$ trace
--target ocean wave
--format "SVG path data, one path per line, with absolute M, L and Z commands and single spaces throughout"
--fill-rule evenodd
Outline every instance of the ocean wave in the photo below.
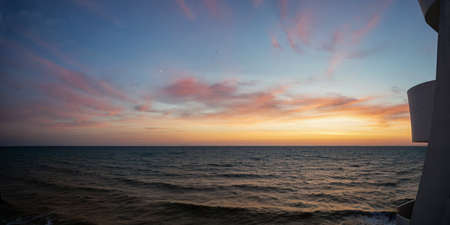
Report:
M 231 188 L 244 190 L 249 191 L 253 191 L 258 192 L 256 191 L 265 192 L 278 192 L 276 193 L 285 192 L 295 192 L 296 190 L 290 188 L 273 186 L 264 186 L 249 184 L 235 184 L 237 185 L 226 186 L 222 186 L 222 188 Z
M 294 192 L 295 190 L 290 188 L 273 186 L 262 186 L 250 184 L 238 184 L 223 186 L 218 186 L 192 185 L 190 186 L 164 182 L 154 181 L 143 181 L 135 179 L 121 178 L 116 178 L 117 181 L 121 182 L 130 186 L 137 187 L 153 188 L 168 191 L 182 192 L 191 191 L 202 192 L 225 191 L 242 190 L 246 191 L 261 192 L 275 192 L 279 193 L 284 192 Z
M 322 193 L 314 193 L 316 194 L 311 194 L 307 196 L 320 201 L 330 202 L 347 203 L 351 203 L 351 201 L 355 200 L 355 198 L 351 199 L 347 197 L 330 194 Z
M 53 224 L 76 224 L 77 219 L 102 225 L 117 224 L 295 224 L 322 224 L 331 225 L 381 224 L 392 219 L 393 212 L 386 212 L 415 196 L 421 172 L 421 163 L 426 152 L 409 152 L 407 157 L 396 150 L 389 151 L 367 148 L 334 151 L 332 146 L 326 149 L 305 147 L 294 151 L 279 148 L 231 151 L 222 149 L 154 148 L 146 154 L 146 149 L 125 148 L 108 151 L 106 147 L 100 150 L 91 149 L 67 151 L 58 155 L 56 149 L 33 151 L 3 151 L 0 160 L 0 187 L 3 197 L 25 210 L 36 209 L 36 213 L 55 212 L 58 216 L 51 216 Z M 14 222 L 15 218 L 6 221 Z
M 335 186 L 355 187 L 368 186 L 387 187 L 396 187 L 397 185 L 397 183 L 393 182 L 359 182 L 353 181 L 351 182 L 329 182 L 328 185 Z
M 49 164 L 40 164 L 38 168 L 49 172 L 55 172 L 67 175 L 74 176 L 92 177 L 96 177 L 96 179 L 99 175 L 98 173 L 91 171 L 82 170 L 73 168 L 64 167 L 60 166 L 56 166 Z
M 173 183 L 159 182 L 151 181 L 153 182 L 148 182 L 135 179 L 121 178 L 116 178 L 117 181 L 121 182 L 130 186 L 137 187 L 154 188 L 169 191 L 214 191 L 218 189 L 216 187 L 196 186 L 190 186 L 174 184 Z
M 259 208 L 249 208 L 226 206 L 218 206 L 194 203 L 192 202 L 160 202 L 159 205 L 163 207 L 162 213 L 165 213 L 169 215 L 180 214 L 193 217 L 197 216 L 210 218 L 214 218 L 218 220 L 232 220 L 238 222 L 235 224 L 246 224 L 241 221 L 252 221 L 251 224 L 282 224 L 291 222 L 326 221 L 332 221 L 341 220 L 346 217 L 348 221 L 362 221 L 355 218 L 364 218 L 365 221 L 371 220 L 379 218 L 383 221 L 393 221 L 395 216 L 395 212 L 385 211 L 373 211 L 351 210 L 317 211 L 308 212 L 306 211 L 285 211 L 277 209 Z M 362 224 L 372 224 L 370 223 L 359 223 Z M 347 224 L 354 224 L 352 223 L 344 223 Z
M 266 222 L 283 219 L 285 221 L 297 221 L 312 217 L 314 213 L 306 212 L 290 212 L 278 210 L 271 211 L 266 209 L 250 208 L 223 206 L 216 206 L 193 203 L 194 202 L 161 202 L 158 204 L 164 208 L 163 212 L 169 215 L 178 214 L 184 214 L 182 215 L 190 214 L 190 216 L 198 216 L 223 220 L 233 220 L 237 222 L 237 224 L 246 224 L 242 221 L 252 221 L 253 224 L 258 224 L 258 222 Z
M 263 175 L 259 174 L 241 173 L 226 173 L 224 174 L 220 174 L 216 175 L 219 177 L 232 178 L 243 178 L 258 179 L 273 178 L 277 177 L 273 175 Z
M 96 224 L 85 220 L 72 218 L 69 218 L 65 216 L 57 215 L 52 213 L 50 214 L 45 214 L 34 216 L 25 215 L 21 215 L 14 219 L 7 221 L 5 221 L 5 225 L 51 225 L 55 224 L 74 225 L 96 225 Z
M 232 164 L 228 163 L 220 164 L 214 163 L 210 163 L 208 164 L 207 165 L 207 166 L 214 167 L 225 167 L 229 168 L 235 166 Z
M 25 180 L 25 182 L 43 187 L 60 190 L 61 191 L 77 191 L 98 192 L 105 192 L 105 193 L 113 191 L 114 190 L 98 187 L 92 186 L 83 186 L 66 184 L 62 184 L 43 180 L 39 179 L 27 179 L 29 180 Z

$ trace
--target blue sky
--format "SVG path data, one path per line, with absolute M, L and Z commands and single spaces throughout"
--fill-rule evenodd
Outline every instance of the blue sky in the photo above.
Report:
M 273 0 L 251 1 L 201 0 L 127 1 L 77 0 L 57 1 L 13 1 L 3 0 L 0 4 L 1 91 L 2 105 L 1 119 L 6 124 L 0 131 L 0 143 L 9 145 L 34 144 L 119 144 L 123 145 L 260 144 L 410 144 L 410 139 L 406 95 L 406 90 L 413 85 L 433 79 L 435 72 L 437 34 L 425 23 L 417 1 L 394 0 L 372 1 L 315 1 Z M 237 138 L 233 133 L 244 130 L 248 136 Z M 396 135 L 383 137 L 382 133 Z M 256 102 L 261 104 L 248 107 Z

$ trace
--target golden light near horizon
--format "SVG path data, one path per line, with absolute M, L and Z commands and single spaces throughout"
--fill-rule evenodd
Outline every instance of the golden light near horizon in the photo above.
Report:
M 244 123 L 239 119 L 232 120 L 206 119 L 195 120 L 189 119 L 160 119 L 157 123 L 152 119 L 141 119 L 124 123 L 111 124 L 104 127 L 98 127 L 95 132 L 86 134 L 94 137 L 101 133 L 107 136 L 112 136 L 118 144 L 125 140 L 130 140 L 141 145 L 151 142 L 157 145 L 280 145 L 369 145 L 406 145 L 410 143 L 410 126 L 407 120 L 392 122 L 388 125 L 365 117 L 351 116 L 330 116 L 322 118 L 312 118 L 301 120 L 295 120 L 291 119 L 286 121 L 274 119 L 270 120 L 254 121 L 250 123 Z

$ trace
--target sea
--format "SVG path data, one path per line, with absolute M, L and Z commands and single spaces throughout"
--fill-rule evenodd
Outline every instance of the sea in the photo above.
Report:
M 388 146 L 380 147 L 354 146 L 243 147 L 203 147 L 4 147 L 0 149 L 0 224 L 15 224 L 112 225 L 165 224 L 169 225 L 218 224 L 281 224 L 370 225 L 395 224 L 395 212 L 398 205 L 415 198 L 422 171 L 426 148 L 421 146 L 399 147 Z

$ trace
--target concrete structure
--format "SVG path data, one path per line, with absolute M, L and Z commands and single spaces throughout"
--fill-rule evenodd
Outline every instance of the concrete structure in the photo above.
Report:
M 426 22 L 434 29 L 438 32 L 438 49 L 436 77 L 431 124 L 431 133 L 428 141 L 429 143 L 422 176 L 415 204 L 414 205 L 410 224 L 415 225 L 450 225 L 450 0 L 419 0 Z

